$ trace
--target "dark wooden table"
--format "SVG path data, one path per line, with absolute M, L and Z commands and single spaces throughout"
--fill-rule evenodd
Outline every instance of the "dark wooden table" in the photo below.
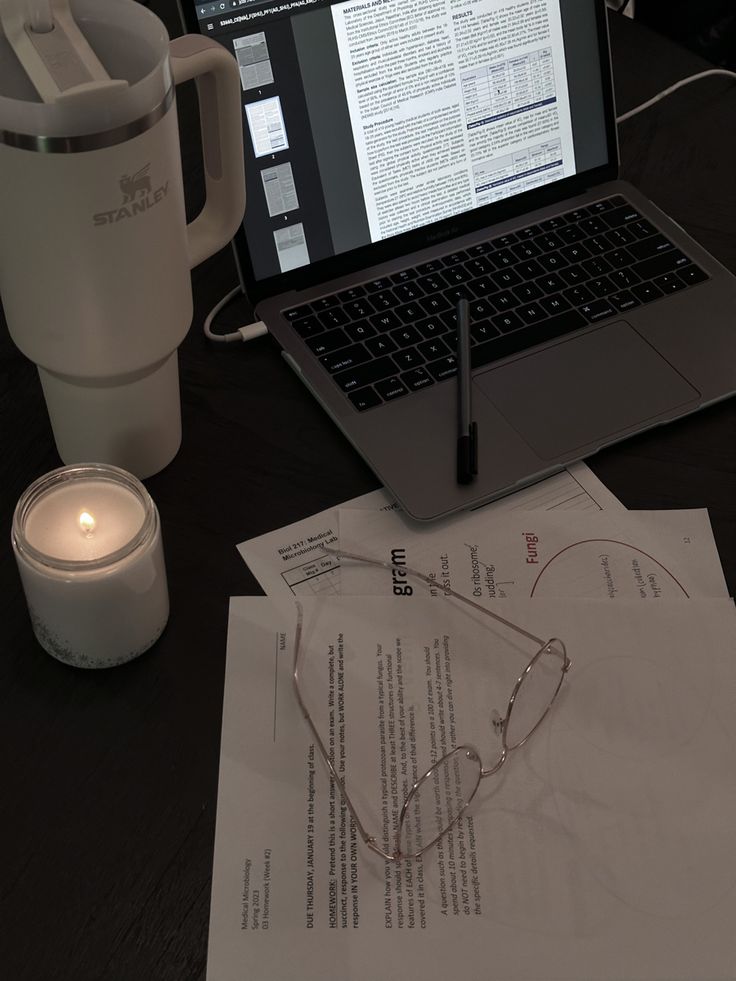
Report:
M 221 348 L 206 341 L 200 329 L 207 310 L 237 282 L 231 252 L 225 250 L 194 271 L 195 323 L 180 350 L 184 438 L 180 453 L 166 470 L 146 482 L 161 514 L 171 597 L 171 620 L 162 638 L 145 656 L 123 667 L 100 673 L 71 669 L 50 658 L 34 641 L 9 541 L 12 511 L 20 494 L 34 478 L 59 465 L 35 368 L 18 353 L 0 323 L 0 523 L 6 537 L 0 556 L 2 646 L 0 656 L 0 869 L 0 976 L 11 981 L 189 981 L 204 978 L 213 849 L 228 597 L 261 592 L 235 548 L 237 543 L 373 489 L 378 482 L 284 364 L 270 338 Z M 622 172 L 736 272 L 736 146 L 729 136 L 736 118 L 736 84 L 716 77 L 696 83 L 621 127 Z M 708 507 L 731 591 L 736 591 L 736 401 L 732 400 L 613 448 L 587 462 L 628 508 Z M 613 16 L 612 33 L 619 111 L 630 108 L 671 82 L 706 66 L 689 54 L 629 20 Z M 189 210 L 195 212 L 201 199 L 195 95 L 190 85 L 178 94 Z M 180 32 L 174 0 L 152 0 L 173 36 Z M 222 329 L 248 320 L 244 300 L 223 314 Z

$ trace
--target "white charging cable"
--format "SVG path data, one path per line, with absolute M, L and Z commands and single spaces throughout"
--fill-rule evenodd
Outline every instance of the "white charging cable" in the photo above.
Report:
M 617 123 L 619 124 L 629 119 L 644 110 L 650 107 L 679 89 L 684 86 L 692 82 L 709 76 L 718 75 L 736 78 L 736 72 L 725 69 L 710 69 L 704 71 L 680 80 L 638 106 L 617 117 Z
M 233 332 L 222 334 L 214 333 L 211 329 L 212 322 L 218 313 L 233 299 L 242 292 L 241 287 L 237 286 L 222 298 L 211 310 L 205 319 L 203 327 L 205 336 L 212 341 L 229 343 L 234 342 L 248 341 L 267 333 L 267 327 L 263 322 L 259 321 L 242 326 Z

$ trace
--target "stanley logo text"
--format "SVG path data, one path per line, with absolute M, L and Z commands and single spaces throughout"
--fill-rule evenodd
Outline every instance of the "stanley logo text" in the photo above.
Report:
M 165 198 L 168 193 L 168 180 L 161 186 L 153 188 L 149 172 L 150 162 L 131 176 L 126 174 L 119 181 L 119 186 L 123 196 L 122 203 L 112 210 L 99 212 L 93 215 L 93 221 L 96 226 L 112 224 L 122 220 L 134 217 L 139 214 L 149 210 Z

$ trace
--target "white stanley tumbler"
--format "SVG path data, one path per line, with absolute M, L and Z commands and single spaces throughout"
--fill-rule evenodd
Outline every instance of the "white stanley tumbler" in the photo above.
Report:
M 190 34 L 170 42 L 162 21 L 134 0 L 0 0 L 0 294 L 13 341 L 38 367 L 58 451 L 65 464 L 89 460 L 115 465 L 144 478 L 164 468 L 175 455 L 182 440 L 177 351 L 192 319 L 191 268 L 226 245 L 242 220 L 245 204 L 240 86 L 235 58 L 213 40 Z M 174 84 L 197 78 L 205 168 L 206 203 L 194 222 L 186 224 Z

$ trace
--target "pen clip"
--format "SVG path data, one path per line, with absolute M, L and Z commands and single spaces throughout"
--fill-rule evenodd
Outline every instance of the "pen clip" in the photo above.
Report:
M 470 473 L 475 477 L 478 473 L 478 430 L 476 421 L 472 421 L 469 426 L 469 467 Z
M 457 445 L 457 479 L 460 484 L 470 484 L 478 472 L 478 459 L 477 426 L 476 422 L 470 422 L 468 429 L 468 434 L 458 438 Z

